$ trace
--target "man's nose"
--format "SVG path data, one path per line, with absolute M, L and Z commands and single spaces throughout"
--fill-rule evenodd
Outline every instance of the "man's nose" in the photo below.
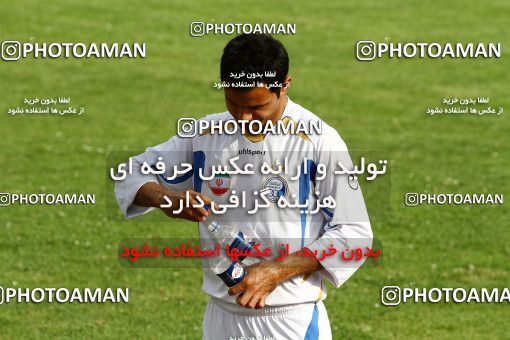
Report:
M 244 120 L 251 121 L 253 117 L 253 116 L 250 110 L 249 109 L 245 109 L 241 108 L 239 111 L 240 120 Z

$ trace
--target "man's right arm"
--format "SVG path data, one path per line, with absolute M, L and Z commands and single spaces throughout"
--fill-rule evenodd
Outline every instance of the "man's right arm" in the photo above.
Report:
M 147 207 L 151 207 L 158 208 L 165 203 L 164 196 L 170 197 L 172 191 L 168 188 L 155 182 L 147 182 L 140 187 L 137 192 L 133 203 L 140 206 Z
M 194 221 L 201 221 L 209 213 L 203 208 L 185 208 L 178 214 L 172 213 L 180 207 L 180 201 L 186 199 L 187 191 L 190 205 L 197 202 L 197 195 L 201 197 L 204 202 L 210 206 L 213 202 L 207 197 L 187 189 L 192 188 L 193 177 L 188 175 L 171 180 L 167 180 L 167 176 L 172 176 L 174 165 L 179 167 L 183 163 L 192 164 L 192 157 L 193 153 L 191 139 L 176 137 L 154 147 L 150 147 L 143 153 L 132 158 L 133 171 L 127 175 L 125 179 L 115 183 L 115 194 L 120 207 L 126 218 L 134 217 L 145 213 L 169 203 L 165 196 L 171 201 L 171 207 L 160 209 L 168 216 L 174 218 L 182 218 Z M 151 167 L 159 161 L 164 162 L 167 171 L 163 174 L 157 175 L 151 173 L 145 174 L 140 173 L 140 168 L 145 162 Z

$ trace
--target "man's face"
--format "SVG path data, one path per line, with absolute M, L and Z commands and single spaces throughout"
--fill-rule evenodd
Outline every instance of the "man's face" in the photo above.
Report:
M 264 87 L 256 87 L 248 90 L 244 90 L 228 88 L 224 89 L 226 104 L 228 110 L 236 120 L 248 120 L 246 121 L 257 120 L 264 123 L 268 120 L 274 120 L 278 119 L 279 111 L 281 104 L 282 98 L 285 98 L 285 91 L 281 91 L 279 98 L 275 93 Z

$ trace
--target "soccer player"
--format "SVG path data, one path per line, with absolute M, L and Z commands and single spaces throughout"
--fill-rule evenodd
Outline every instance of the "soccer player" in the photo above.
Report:
M 233 134 L 219 134 L 204 130 L 192 138 L 173 137 L 160 145 L 148 148 L 146 152 L 133 158 L 136 164 L 165 162 L 166 173 L 145 175 L 135 172 L 116 184 L 115 193 L 119 204 L 127 219 L 158 208 L 170 217 L 199 222 L 199 233 L 202 238 L 212 238 L 207 226 L 213 220 L 225 225 L 232 225 L 246 233 L 275 247 L 288 241 L 290 253 L 282 259 L 271 258 L 248 266 L 242 281 L 230 288 L 205 264 L 203 268 L 203 291 L 210 296 L 203 320 L 202 333 L 203 339 L 226 339 L 244 337 L 256 337 L 270 339 L 331 339 L 331 328 L 323 301 L 326 297 L 324 278 L 338 288 L 356 271 L 363 261 L 348 265 L 339 259 L 339 255 L 329 256 L 332 247 L 352 247 L 356 240 L 365 240 L 366 245 L 371 246 L 372 232 L 359 184 L 351 177 L 332 174 L 339 161 L 346 169 L 353 166 L 345 144 L 337 132 L 317 116 L 291 100 L 287 94 L 292 78 L 288 75 L 289 59 L 285 47 L 271 36 L 258 34 L 243 34 L 231 40 L 224 49 L 220 69 L 227 111 L 207 116 L 202 120 L 210 122 L 240 121 L 254 121 L 293 124 L 300 122 L 320 122 L 323 131 L 275 134 L 256 134 L 240 130 Z M 239 164 L 268 162 L 276 166 L 277 161 L 287 158 L 287 167 L 296 170 L 277 174 L 256 172 L 252 175 L 217 174 L 208 181 L 201 175 L 216 164 L 226 165 L 233 156 L 239 157 Z M 265 192 L 269 206 L 252 214 L 241 208 L 221 214 L 212 214 L 210 206 L 216 207 L 229 202 L 229 196 L 243 192 L 249 192 L 252 200 L 261 192 Z M 194 208 L 188 205 L 176 214 L 175 210 L 187 192 L 191 194 L 191 203 L 204 202 L 207 206 Z M 191 164 L 193 170 L 171 179 L 173 165 L 180 167 L 181 162 Z M 299 203 L 300 209 L 281 208 L 278 203 L 281 197 Z M 317 205 L 328 196 L 335 200 L 336 206 Z M 172 208 L 160 208 L 167 200 L 171 200 Z M 309 249 L 310 256 L 299 256 Z

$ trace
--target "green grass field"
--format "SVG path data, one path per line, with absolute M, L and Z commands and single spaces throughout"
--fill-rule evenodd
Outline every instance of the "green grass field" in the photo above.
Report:
M 509 304 L 407 304 L 387 308 L 380 303 L 380 289 L 386 285 L 425 287 L 510 287 L 509 203 L 498 206 L 431 206 L 405 207 L 403 199 L 405 192 L 503 193 L 508 198 L 510 169 L 508 112 L 495 116 L 426 116 L 426 108 L 439 106 L 444 97 L 490 97 L 490 105 L 510 110 L 509 2 L 501 0 L 477 1 L 368 1 L 343 4 L 323 1 L 248 3 L 169 1 L 48 1 L 22 0 L 1 3 L 0 40 L 47 42 L 147 42 L 147 59 L 28 59 L 15 62 L 0 61 L 0 155 L 1 167 L 0 192 L 96 193 L 97 201 L 95 206 L 20 206 L 0 207 L 0 287 L 130 287 L 129 304 L 0 304 L 0 338 L 200 338 L 202 317 L 207 297 L 201 291 L 201 269 L 125 268 L 117 260 L 117 247 L 121 239 L 136 237 L 196 237 L 196 224 L 151 217 L 122 222 L 119 210 L 108 211 L 113 194 L 106 166 L 108 155 L 156 145 L 174 135 L 178 117 L 197 117 L 226 110 L 222 93 L 211 86 L 219 77 L 219 62 L 223 47 L 232 36 L 214 34 L 195 39 L 188 34 L 190 21 L 257 23 L 288 22 L 297 24 L 297 35 L 277 37 L 286 45 L 291 59 L 290 74 L 294 77 L 289 96 L 336 128 L 351 150 L 379 151 L 391 159 L 391 195 L 372 194 L 376 187 L 363 186 L 369 215 L 380 216 L 371 227 L 384 248 L 384 261 L 380 266 L 363 268 L 339 289 L 329 287 L 326 305 L 335 339 L 368 338 L 508 338 Z M 382 59 L 371 62 L 358 62 L 353 54 L 356 41 L 501 42 L 504 48 L 501 59 Z M 9 116 L 6 110 L 23 104 L 24 98 L 69 96 L 75 106 L 84 106 L 87 112 L 79 117 Z

